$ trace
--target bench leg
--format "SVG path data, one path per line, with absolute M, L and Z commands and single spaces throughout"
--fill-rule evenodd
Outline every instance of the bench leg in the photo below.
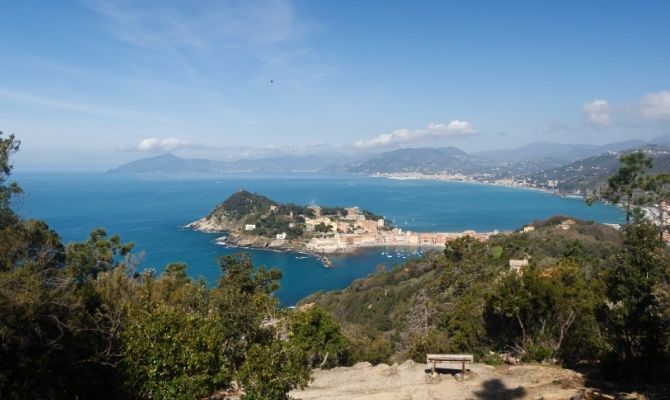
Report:
M 433 361 L 432 370 L 432 375 L 435 375 L 436 371 L 436 361 Z
M 462 373 L 465 378 L 466 371 L 465 366 L 465 361 L 463 361 L 462 364 Z

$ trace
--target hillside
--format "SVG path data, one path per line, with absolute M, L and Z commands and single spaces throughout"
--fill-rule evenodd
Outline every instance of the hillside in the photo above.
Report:
M 571 259 L 579 259 L 579 268 L 586 277 L 592 276 L 602 269 L 621 246 L 620 234 L 613 228 L 587 221 L 578 221 L 566 230 L 559 226 L 569 218 L 559 216 L 531 224 L 534 230 L 527 232 L 519 231 L 507 236 L 495 236 L 483 243 L 463 238 L 447 244 L 447 252 L 410 262 L 353 282 L 347 289 L 314 294 L 303 300 L 301 304 L 315 303 L 329 310 L 351 336 L 364 348 L 371 348 L 371 354 L 364 353 L 360 359 L 382 362 L 412 358 L 419 362 L 429 349 L 434 352 L 472 352 L 483 357 L 488 346 L 480 343 L 486 336 L 495 337 L 497 329 L 488 333 L 484 321 L 485 299 L 492 290 L 498 278 L 508 273 L 510 259 L 529 260 L 529 265 L 537 274 L 558 269 Z M 508 332 L 508 340 L 516 335 Z M 573 345 L 565 343 L 567 349 Z
M 488 151 L 475 153 L 473 155 L 494 160 L 520 161 L 525 160 L 540 159 L 538 158 L 552 159 L 560 163 L 566 163 L 612 151 L 621 151 L 645 145 L 647 143 L 641 140 L 634 139 L 626 141 L 601 145 L 567 144 L 547 142 L 535 142 L 518 148 Z
M 388 236 L 401 234 L 399 230 L 391 226 L 382 216 L 354 207 L 345 208 L 339 207 L 302 206 L 288 203 L 284 204 L 275 202 L 264 196 L 246 191 L 240 190 L 218 205 L 206 216 L 187 225 L 188 228 L 206 232 L 223 232 L 227 235 L 219 238 L 219 242 L 239 246 L 258 248 L 271 248 L 304 252 L 313 254 L 346 252 L 351 251 L 356 247 L 374 245 L 373 241 L 382 240 Z M 325 264 L 329 264 L 328 258 L 321 257 Z
M 342 169 L 344 172 L 370 174 L 385 173 L 404 173 L 411 172 L 426 173 L 447 172 L 451 174 L 478 175 L 484 175 L 496 178 L 507 178 L 516 175 L 523 175 L 537 172 L 543 169 L 560 165 L 557 161 L 549 158 L 543 159 L 531 159 L 518 161 L 500 160 L 492 160 L 469 154 L 455 147 L 447 147 L 445 148 L 408 148 L 385 152 L 369 157 L 361 161 L 345 165 Z
M 589 189 L 597 189 L 607 184 L 607 177 L 615 173 L 619 166 L 619 156 L 628 152 L 609 152 L 597 156 L 591 157 L 562 166 L 545 170 L 529 176 L 529 181 L 541 186 L 554 187 L 563 191 L 578 191 L 583 192 Z M 670 172 L 670 147 L 655 145 L 647 145 L 639 148 L 655 160 L 651 173 Z
M 314 210 L 307 207 L 290 204 L 280 204 L 264 196 L 244 190 L 240 190 L 231 195 L 224 201 L 218 205 L 205 217 L 188 225 L 188 227 L 204 231 L 218 232 L 227 231 L 233 233 L 242 234 L 245 230 L 245 225 L 254 225 L 254 231 L 250 235 L 274 239 L 274 235 L 283 231 L 288 232 L 290 237 L 299 237 L 303 233 L 305 216 L 314 217 Z

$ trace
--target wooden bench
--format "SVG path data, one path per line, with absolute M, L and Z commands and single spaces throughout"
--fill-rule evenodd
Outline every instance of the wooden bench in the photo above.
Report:
M 446 362 L 462 362 L 462 372 L 464 376 L 466 372 L 466 368 L 465 366 L 466 362 L 473 363 L 474 359 L 473 355 L 463 354 L 427 354 L 427 363 L 430 364 L 432 363 L 432 375 L 436 374 L 435 373 L 437 363 Z

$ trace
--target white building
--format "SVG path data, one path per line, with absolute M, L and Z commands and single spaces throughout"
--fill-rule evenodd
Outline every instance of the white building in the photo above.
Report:
M 279 240 L 285 240 L 287 236 L 286 232 L 283 232 L 279 234 L 276 234 L 276 239 Z
M 526 226 L 524 227 L 523 228 L 523 232 L 530 232 L 535 230 L 535 227 L 533 226 Z
M 256 229 L 256 225 L 254 224 L 246 224 L 245 227 L 245 231 L 252 231 Z

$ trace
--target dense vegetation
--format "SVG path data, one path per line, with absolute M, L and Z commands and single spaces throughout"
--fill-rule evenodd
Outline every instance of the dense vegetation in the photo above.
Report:
M 316 308 L 296 313 L 280 309 L 272 293 L 277 289 L 281 275 L 279 271 L 255 268 L 245 256 L 227 256 L 219 259 L 221 277 L 214 288 L 188 277 L 186 264 L 168 264 L 160 276 L 150 270 L 136 273 L 131 244 L 123 243 L 117 235 L 109 237 L 103 229 L 95 230 L 85 242 L 64 244 L 44 222 L 20 219 L 11 209 L 11 197 L 21 192 L 19 186 L 8 181 L 11 165 L 8 158 L 20 145 L 13 136 L 0 138 L 0 399 L 85 399 L 90 398 L 201 399 L 241 386 L 247 399 L 284 399 L 290 389 L 309 383 L 311 366 L 338 363 L 344 356 L 345 340 L 328 314 Z

